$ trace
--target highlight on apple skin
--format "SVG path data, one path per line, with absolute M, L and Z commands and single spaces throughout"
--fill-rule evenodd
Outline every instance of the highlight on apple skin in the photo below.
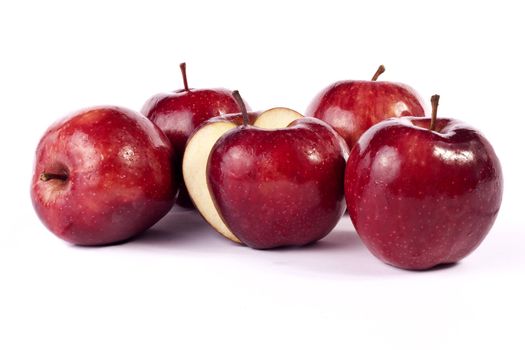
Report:
M 416 91 L 406 84 L 376 80 L 386 70 L 381 64 L 371 80 L 347 80 L 335 82 L 318 93 L 307 109 L 305 116 L 318 118 L 330 124 L 345 140 L 351 150 L 361 135 L 374 124 L 391 117 L 410 116 L 425 116 L 424 104 Z
M 180 66 L 184 87 L 173 92 L 156 94 L 147 101 L 141 111 L 146 117 L 152 121 L 166 134 L 173 146 L 175 155 L 174 162 L 175 175 L 179 182 L 180 190 L 176 197 L 176 203 L 183 207 L 192 208 L 193 206 L 185 185 L 182 174 L 182 159 L 188 139 L 194 130 L 207 120 L 213 117 L 233 113 L 239 113 L 240 109 L 230 90 L 222 88 L 204 89 L 189 88 L 186 72 L 186 64 L 181 62 Z
M 172 165 L 173 151 L 168 139 L 153 123 L 140 114 L 124 108 L 109 106 L 100 106 L 81 110 L 53 124 L 45 133 L 37 147 L 31 190 L 31 198 L 37 214 L 46 227 L 61 239 L 77 245 L 103 245 L 124 241 L 146 230 L 166 214 L 172 206 L 177 187 L 172 175 Z
M 302 246 L 316 241 L 327 235 L 337 223 L 345 210 L 343 183 L 345 163 L 348 153 L 347 147 L 341 137 L 328 124 L 313 118 L 306 118 L 289 108 L 273 108 L 251 119 L 243 109 L 243 125 L 218 118 L 195 132 L 188 142 L 187 152 L 184 157 L 183 170 L 190 194 L 200 212 L 215 229 L 233 241 L 240 242 L 258 250 L 285 246 Z M 199 154 L 193 144 L 202 146 L 202 139 L 210 140 Z M 196 186 L 191 186 L 192 178 Z
M 436 118 L 439 96 L 432 97 L 433 111 L 431 118 L 412 117 L 394 118 L 378 123 L 363 134 L 351 152 L 347 164 L 345 178 L 345 191 L 349 214 L 359 236 L 372 253 L 387 264 L 406 269 L 419 270 L 429 269 L 437 265 L 457 262 L 475 250 L 487 235 L 495 220 L 501 204 L 503 188 L 503 178 L 500 163 L 490 143 L 480 132 L 464 123 L 454 119 Z

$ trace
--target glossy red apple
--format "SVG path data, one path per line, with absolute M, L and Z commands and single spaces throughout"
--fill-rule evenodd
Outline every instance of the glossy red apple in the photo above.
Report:
M 142 109 L 142 113 L 159 127 L 169 138 L 173 146 L 175 154 L 174 167 L 177 177 L 180 181 L 180 191 L 176 198 L 176 203 L 185 207 L 193 207 L 182 178 L 182 158 L 188 138 L 193 131 L 205 121 L 213 117 L 225 114 L 241 112 L 230 90 L 221 88 L 209 89 L 190 89 L 187 82 L 185 62 L 180 65 L 184 84 L 184 88 L 170 93 L 161 93 L 154 96 L 147 101 Z
M 207 170 L 208 187 L 218 213 L 231 233 L 243 243 L 253 248 L 264 249 L 285 246 L 300 246 L 314 242 L 326 236 L 338 222 L 345 209 L 343 186 L 344 170 L 347 151 L 343 141 L 332 128 L 325 123 L 313 118 L 304 118 L 297 112 L 284 108 L 275 108 L 262 113 L 250 126 L 247 117 L 243 125 L 231 129 L 218 139 L 209 155 Z
M 363 133 L 374 124 L 391 117 L 408 116 L 424 116 L 425 112 L 422 101 L 414 89 L 404 84 L 391 82 L 376 81 L 378 77 L 385 71 L 384 66 L 380 66 L 371 81 L 349 80 L 337 82 L 327 87 L 316 96 L 309 106 L 305 115 L 309 117 L 316 117 L 330 124 L 345 140 L 351 149 Z
M 32 201 L 37 214 L 48 229 L 64 240 L 77 245 L 103 245 L 122 241 L 142 232 L 154 224 L 170 210 L 177 187 L 172 177 L 172 148 L 166 136 L 150 121 L 139 114 L 124 108 L 106 106 L 85 109 L 66 117 L 50 127 L 40 141 L 37 150 L 31 192 Z
M 487 235 L 498 213 L 502 199 L 503 179 L 499 161 L 491 145 L 478 131 L 455 119 L 436 119 L 437 97 L 433 96 L 433 118 L 404 117 L 381 122 L 364 133 L 352 151 L 348 160 L 345 177 L 345 190 L 349 213 L 359 236 L 372 253 L 384 262 L 405 269 L 427 269 L 440 264 L 457 262 L 473 251 Z

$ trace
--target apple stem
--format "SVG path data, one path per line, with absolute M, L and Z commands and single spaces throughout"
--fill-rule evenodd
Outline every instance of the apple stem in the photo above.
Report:
M 436 94 L 431 97 L 432 112 L 431 117 L 431 121 L 430 125 L 429 130 L 434 131 L 437 117 L 437 111 L 439 103 L 440 96 Z
M 236 90 L 232 92 L 232 94 L 240 108 L 243 118 L 243 126 L 248 126 L 249 124 L 249 119 L 245 104 L 238 90 Z
M 384 65 L 380 65 L 377 70 L 373 76 L 371 80 L 374 81 L 376 81 L 381 74 L 385 72 L 385 69 Z
M 40 180 L 43 181 L 47 182 L 47 181 L 55 179 L 62 181 L 66 181 L 68 179 L 68 175 L 67 174 L 63 174 L 47 173 L 45 172 L 40 175 Z
M 186 91 L 190 91 L 189 90 L 187 79 L 186 68 L 186 63 L 184 62 L 180 64 L 180 68 L 182 75 L 183 80 L 184 88 Z

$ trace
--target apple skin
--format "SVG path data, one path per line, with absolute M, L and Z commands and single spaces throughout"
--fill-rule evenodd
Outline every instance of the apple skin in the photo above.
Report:
M 215 204 L 223 220 L 230 229 L 244 244 L 256 249 L 266 249 L 284 246 L 302 246 L 316 241 L 327 235 L 337 223 L 346 209 L 343 186 L 345 162 L 348 152 L 345 143 L 336 132 L 325 123 L 312 118 L 300 118 L 285 128 L 271 130 L 248 126 L 241 126 L 228 132 L 219 139 L 210 153 L 207 169 L 208 185 Z
M 31 190 L 31 198 L 36 212 L 47 228 L 63 240 L 78 245 L 103 245 L 126 240 L 150 227 L 166 214 L 172 206 L 177 187 L 172 175 L 172 148 L 166 136 L 150 121 L 143 116 L 128 109 L 110 106 L 102 106 L 81 110 L 57 122 L 48 129 L 38 144 Z M 52 173 L 68 175 L 66 180 L 52 179 L 45 181 L 40 178 L 42 173 Z
M 315 97 L 307 109 L 305 116 L 318 118 L 330 124 L 345 140 L 351 150 L 361 135 L 374 124 L 391 117 L 410 116 L 424 116 L 425 112 L 423 103 L 415 90 L 404 84 L 391 82 L 377 81 L 346 80 L 337 82 L 325 88 Z
M 173 146 L 175 155 L 174 162 L 174 167 L 177 179 L 180 179 L 179 186 L 180 190 L 176 197 L 176 203 L 182 207 L 193 208 L 193 205 L 185 187 L 182 174 L 182 158 L 188 138 L 197 127 L 210 118 L 226 114 L 235 113 L 239 113 L 240 109 L 232 95 L 232 91 L 220 88 L 214 89 L 182 89 L 169 93 L 161 93 L 154 96 L 147 101 L 142 109 L 142 113 L 162 130 L 170 140 Z
M 384 121 L 371 128 L 363 135 L 350 153 L 345 174 L 345 192 L 349 213 L 355 228 L 364 243 L 373 254 L 386 263 L 403 269 L 424 270 L 440 264 L 457 262 L 473 251 L 483 240 L 492 226 L 498 213 L 502 199 L 503 181 L 499 160 L 489 142 L 477 131 L 461 122 L 451 119 L 437 119 L 435 131 L 428 130 L 430 118 L 408 117 Z

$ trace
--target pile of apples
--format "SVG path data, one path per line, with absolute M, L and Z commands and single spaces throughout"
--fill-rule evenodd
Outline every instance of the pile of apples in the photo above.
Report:
M 184 88 L 170 93 L 157 94 L 147 101 L 140 113 L 114 106 L 95 107 L 78 111 L 55 123 L 46 131 L 37 148 L 31 194 L 35 210 L 48 229 L 64 240 L 77 245 L 103 245 L 124 241 L 146 230 L 168 213 L 174 204 L 189 208 L 195 207 L 209 224 L 226 238 L 256 249 L 306 245 L 321 239 L 331 232 L 347 209 L 356 231 L 368 249 L 381 260 L 396 267 L 418 270 L 427 269 L 440 264 L 457 262 L 475 249 L 488 233 L 500 208 L 503 184 L 500 163 L 490 143 L 475 129 L 457 120 L 437 117 L 439 96 L 433 95 L 431 116 L 426 118 L 424 105 L 416 92 L 407 85 L 376 80 L 385 71 L 382 65 L 370 81 L 349 80 L 336 82 L 323 90 L 315 97 L 304 116 L 288 108 L 274 108 L 261 112 L 251 112 L 237 91 L 222 89 L 189 89 L 184 62 L 181 66 Z

